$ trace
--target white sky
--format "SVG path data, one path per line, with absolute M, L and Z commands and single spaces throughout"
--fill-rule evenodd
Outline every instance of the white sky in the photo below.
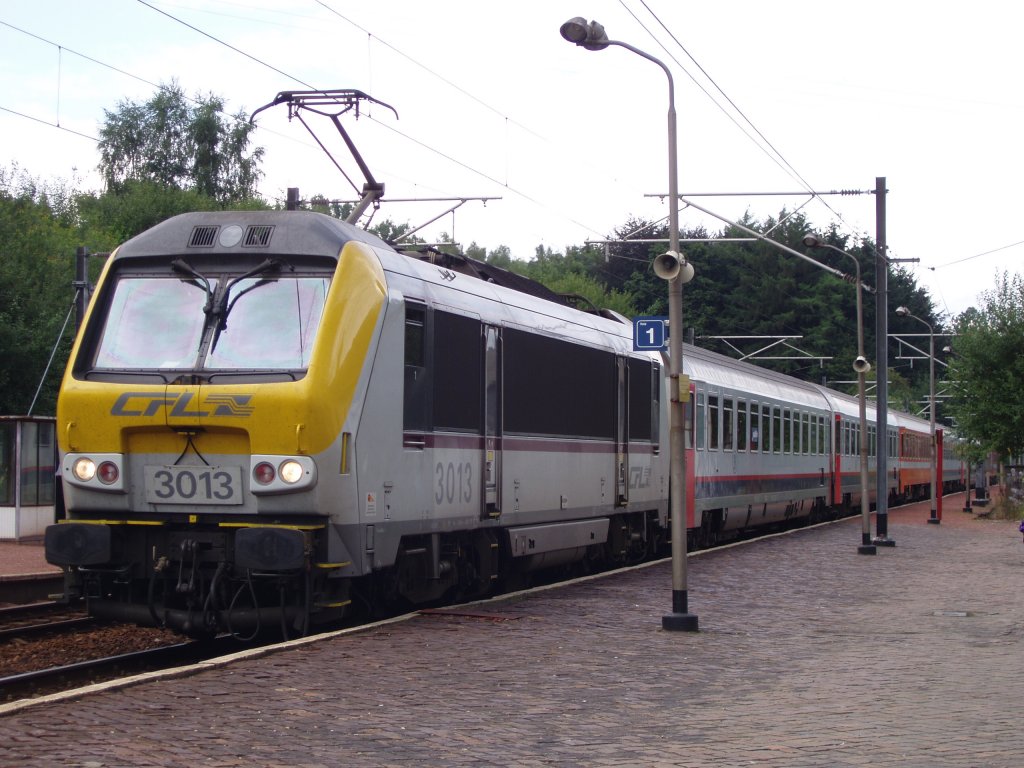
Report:
M 176 78 L 188 94 L 211 93 L 227 98 L 229 110 L 251 112 L 285 89 L 355 88 L 395 107 L 400 119 L 378 106 L 345 124 L 388 198 L 498 196 L 487 204 L 472 201 L 418 233 L 429 241 L 445 231 L 463 245 L 509 246 L 514 257 L 530 258 L 539 244 L 557 251 L 608 235 L 631 215 L 657 219 L 667 214 L 666 202 L 647 195 L 667 193 L 667 79 L 657 66 L 620 47 L 592 53 L 561 40 L 558 27 L 573 15 L 599 20 L 612 38 L 642 49 L 672 67 L 678 120 L 679 189 L 683 194 L 874 190 L 876 176 L 887 179 L 887 239 L 892 257 L 921 260 L 909 265 L 941 313 L 959 314 L 995 285 L 997 271 L 1020 272 L 1024 235 L 1019 225 L 1024 58 L 1020 36 L 1024 11 L 1006 0 L 978 0 L 968 5 L 941 0 L 781 0 L 544 0 L 359 0 L 145 0 L 33 0 L 0 2 L 0 166 L 17 166 L 42 180 L 77 177 L 85 189 L 98 189 L 96 143 L 60 127 L 96 137 L 105 113 L 124 99 L 146 101 L 157 84 Z M 294 185 L 304 194 L 353 199 L 353 190 L 299 125 L 279 106 L 260 115 L 254 143 L 265 148 L 263 194 L 272 200 Z M 843 231 L 876 236 L 875 195 L 813 200 L 802 209 L 820 229 L 837 219 Z M 746 211 L 761 219 L 804 204 L 807 198 L 745 195 L 695 198 L 701 205 L 735 221 Z M 417 226 L 448 209 L 450 203 L 385 204 L 378 215 Z M 326 118 L 318 132 L 359 185 L 363 182 Z M 680 213 L 681 225 L 723 226 L 691 209 Z M 169 14 L 237 49 L 217 42 L 159 12 Z M 718 89 L 754 124 L 745 124 Z

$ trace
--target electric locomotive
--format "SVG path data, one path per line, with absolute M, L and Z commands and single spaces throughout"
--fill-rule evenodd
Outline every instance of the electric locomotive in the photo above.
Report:
M 362 229 L 321 214 L 289 211 L 194 213 L 171 218 L 118 247 L 106 264 L 69 360 L 58 402 L 57 428 L 67 519 L 45 531 L 46 557 L 66 570 L 66 599 L 86 598 L 92 615 L 171 627 L 194 636 L 226 631 L 248 638 L 270 627 L 292 635 L 355 610 L 487 594 L 499 581 L 586 559 L 623 563 L 639 560 L 665 538 L 668 482 L 663 368 L 657 355 L 632 351 L 631 325 L 619 316 L 578 311 L 501 270 L 457 257 L 409 258 Z

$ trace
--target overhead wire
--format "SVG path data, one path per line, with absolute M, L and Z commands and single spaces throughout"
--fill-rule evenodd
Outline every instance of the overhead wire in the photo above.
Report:
M 804 179 L 686 49 L 645 0 L 640 3 L 729 104 L 762 140 L 763 146 L 737 120 L 653 34 L 624 2 L 619 0 L 625 9 L 675 63 L 740 130 L 750 140 L 776 164 L 808 190 L 813 196 L 813 191 Z M 322 0 L 314 0 L 315 3 L 441 81 L 513 125 L 544 141 L 543 136 L 489 104 L 358 24 Z M 144 0 L 137 0 L 140 4 L 174 21 L 254 62 L 312 90 L 318 90 L 300 77 L 284 70 Z M 395 128 L 376 121 L 403 138 L 491 182 L 507 188 L 511 192 L 536 205 L 544 207 L 541 202 L 521 190 L 514 188 L 430 145 L 417 140 Z M 165 87 L 82 53 L 65 47 L 8 23 L 0 22 L 6 26 L 117 72 L 157 88 Z M 97 141 L 95 138 L 1 106 L 5 111 Z M 599 231 L 570 217 L 566 217 L 574 224 L 594 233 Z M 819 196 L 815 195 L 840 221 L 841 216 Z
M 932 271 L 968 261 L 988 255 L 1020 245 L 1024 245 L 1024 240 L 1002 246 L 971 256 L 958 259 L 939 265 L 926 268 Z
M 813 187 L 785 157 L 695 58 L 645 0 L 638 1 L 674 43 L 698 69 L 705 78 L 761 140 L 763 145 L 753 138 L 747 130 L 661 42 L 626 4 L 625 0 L 619 0 L 620 4 L 637 22 L 651 38 L 731 122 L 761 151 L 788 175 L 804 187 L 812 198 L 816 199 L 849 228 L 850 226 L 841 215 L 820 195 L 816 194 Z
M 247 58 L 284 76 L 312 90 L 319 90 L 316 86 L 228 43 L 205 31 L 155 6 L 146 0 L 136 0 L 141 4 L 175 21 Z M 505 188 L 532 203 L 544 207 L 541 203 L 524 192 L 508 185 L 469 165 L 457 160 L 426 143 L 422 142 L 395 128 L 375 120 L 373 121 L 411 142 L 449 161 L 457 164 L 467 170 Z M 408 60 L 423 68 L 432 75 L 440 79 L 494 112 L 502 114 L 497 110 L 483 102 L 426 67 L 379 38 L 374 37 L 383 44 L 404 56 Z M 323 7 L 367 34 L 372 34 L 319 0 L 313 0 Z M 571 222 L 594 233 L 598 231 L 570 217 Z

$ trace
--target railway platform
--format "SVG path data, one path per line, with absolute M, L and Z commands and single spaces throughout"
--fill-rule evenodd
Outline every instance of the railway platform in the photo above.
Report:
M 963 494 L 947 497 L 941 525 L 927 525 L 928 503 L 890 511 L 888 529 L 897 546 L 859 556 L 859 517 L 690 556 L 689 609 L 699 617 L 699 632 L 665 632 L 660 619 L 671 609 L 671 563 L 667 561 L 480 604 L 413 615 L 363 629 L 310 638 L 191 667 L 0 707 L 0 765 L 96 768 L 191 766 L 661 766 L 921 766 L 1018 766 L 1024 762 L 1024 601 L 1020 600 L 1024 550 L 1016 522 L 985 519 L 961 511 Z
M 49 575 L 55 573 L 60 573 L 61 569 L 46 562 L 43 541 L 39 541 L 21 543 L 6 541 L 0 541 L 0 581 L 39 575 Z
M 62 590 L 62 582 L 61 569 L 46 562 L 43 543 L 39 541 L 23 542 L 0 541 L 0 605 L 30 602 L 47 599 L 51 594 L 59 594 Z

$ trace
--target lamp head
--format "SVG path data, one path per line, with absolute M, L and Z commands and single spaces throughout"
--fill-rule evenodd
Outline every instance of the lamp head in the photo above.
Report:
M 854 359 L 853 368 L 856 373 L 866 373 L 870 370 L 871 366 L 869 362 L 865 357 L 859 355 Z
M 911 314 L 909 310 L 906 306 L 900 306 L 895 309 L 895 313 L 897 316 L 904 317 L 908 316 Z
M 812 233 L 808 233 L 803 237 L 802 241 L 805 247 L 811 248 L 818 247 L 822 244 L 818 237 Z
M 603 25 L 595 21 L 588 22 L 582 17 L 574 17 L 560 26 L 560 34 L 567 41 L 590 50 L 601 50 L 608 47 L 609 41 Z
M 563 24 L 560 28 L 560 33 L 563 38 L 569 42 L 579 45 L 585 41 L 587 36 L 588 26 L 586 20 L 582 17 L 574 17 Z

